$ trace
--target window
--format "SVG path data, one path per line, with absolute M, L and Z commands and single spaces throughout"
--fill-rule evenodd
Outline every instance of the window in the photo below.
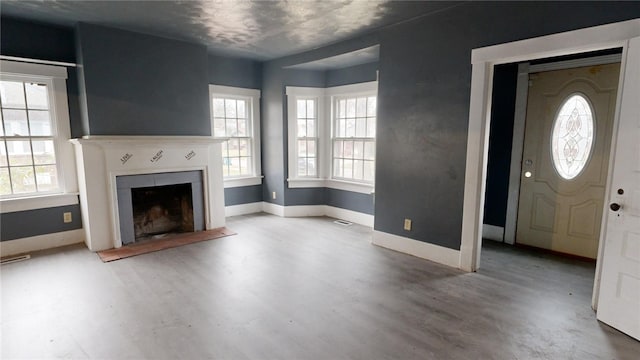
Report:
M 3 201 L 3 211 L 16 211 L 47 206 L 65 205 L 77 203 L 77 193 L 69 194 L 77 191 L 72 149 L 69 143 L 69 126 L 65 79 L 67 75 L 66 68 L 54 66 L 2 61 L 0 75 L 0 197 Z M 24 206 L 25 201 L 38 195 L 39 202 Z M 41 195 L 70 195 L 42 200 Z M 23 201 L 21 205 L 16 205 L 15 200 Z
M 330 88 L 311 88 L 287 87 L 289 130 L 289 187 L 328 187 L 364 193 L 369 193 L 373 190 L 375 170 L 375 147 L 377 100 L 377 82 L 371 82 Z
M 334 120 L 332 136 L 333 148 L 333 159 L 332 174 L 333 178 L 368 183 L 373 183 L 374 179 L 375 155 L 376 102 L 376 96 L 360 96 L 358 97 L 337 97 L 334 101 Z
M 213 137 L 228 138 L 222 145 L 223 174 L 225 181 L 225 187 L 231 187 L 257 185 L 261 183 L 260 149 L 259 136 L 259 102 L 260 94 L 259 90 L 210 85 L 212 128 Z
M 579 175 L 585 167 L 590 157 L 594 136 L 594 126 L 593 113 L 587 99 L 583 96 L 579 94 L 574 94 L 565 101 L 562 104 L 554 122 L 551 141 L 553 163 L 556 170 L 561 177 L 565 179 L 570 180 Z

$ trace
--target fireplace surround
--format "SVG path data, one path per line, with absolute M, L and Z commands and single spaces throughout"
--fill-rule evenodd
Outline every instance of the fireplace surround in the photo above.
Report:
M 129 242 L 129 237 L 123 242 L 122 222 L 118 201 L 124 201 L 122 190 L 119 194 L 118 178 L 124 179 L 128 176 L 142 175 L 152 179 L 159 179 L 160 185 L 168 177 L 174 177 L 180 173 L 189 173 L 201 180 L 201 195 L 197 194 L 192 199 L 201 198 L 203 206 L 202 227 L 208 230 L 225 226 L 224 193 L 222 171 L 221 148 L 220 143 L 225 140 L 202 136 L 86 136 L 70 140 L 75 146 L 83 224 L 86 245 L 92 252 L 121 247 L 125 243 Z M 187 183 L 184 181 L 172 181 L 176 183 Z

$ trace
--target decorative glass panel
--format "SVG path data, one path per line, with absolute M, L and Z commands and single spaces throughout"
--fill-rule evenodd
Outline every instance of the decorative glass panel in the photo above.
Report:
M 554 167 L 560 176 L 568 180 L 572 179 L 579 175 L 585 167 L 589 160 L 593 144 L 595 128 L 592 110 L 586 98 L 578 93 L 568 98 L 562 105 L 554 122 L 553 129 L 551 136 L 551 150 Z

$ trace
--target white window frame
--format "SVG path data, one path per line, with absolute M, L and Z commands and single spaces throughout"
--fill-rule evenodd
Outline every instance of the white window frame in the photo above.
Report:
M 333 157 L 332 153 L 334 118 L 334 105 L 335 99 L 347 96 L 366 96 L 377 95 L 378 81 L 361 83 L 327 88 L 286 87 L 288 116 L 288 166 L 289 176 L 287 180 L 289 188 L 304 188 L 325 187 L 367 194 L 374 193 L 375 183 L 366 183 L 332 178 Z M 296 105 L 298 99 L 307 99 L 318 97 L 318 133 L 319 137 L 317 153 L 318 157 L 318 176 L 314 178 L 296 176 L 297 152 L 297 118 Z
M 209 84 L 209 95 L 211 135 L 214 136 L 213 98 L 230 98 L 247 100 L 249 105 L 248 113 L 250 117 L 250 136 L 251 140 L 252 174 L 248 176 L 234 177 L 230 177 L 224 178 L 224 188 L 251 186 L 262 184 L 261 156 L 260 133 L 260 103 L 261 91 L 256 89 L 225 86 Z
M 52 132 L 56 158 L 56 164 L 58 175 L 58 189 L 46 192 L 36 192 L 21 194 L 3 195 L 0 199 L 0 213 L 4 213 L 78 204 L 78 186 L 73 146 L 70 142 L 70 125 L 66 83 L 67 71 L 66 67 L 1 60 L 0 65 L 0 78 L 8 80 L 41 82 L 47 84 L 48 89 L 50 118 L 52 123 Z

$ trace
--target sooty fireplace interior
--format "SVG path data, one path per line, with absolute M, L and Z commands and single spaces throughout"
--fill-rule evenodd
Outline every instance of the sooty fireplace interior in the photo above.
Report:
M 122 176 L 116 177 L 118 196 L 118 206 L 121 238 L 123 245 L 165 234 L 199 231 L 204 230 L 204 214 L 202 176 L 201 171 L 188 171 L 186 172 L 177 172 Z

